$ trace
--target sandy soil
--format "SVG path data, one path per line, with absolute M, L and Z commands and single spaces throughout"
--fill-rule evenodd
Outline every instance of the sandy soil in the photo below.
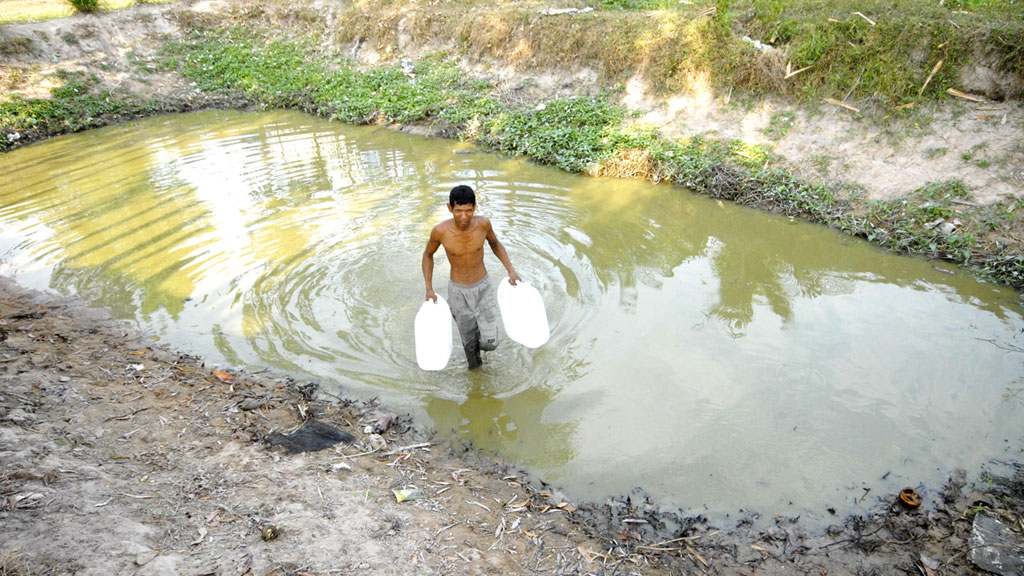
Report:
M 677 137 L 698 133 L 768 145 L 788 170 L 809 180 L 852 184 L 860 188 L 867 199 L 889 199 L 903 195 L 930 182 L 952 179 L 961 179 L 972 192 L 975 203 L 989 204 L 1010 198 L 1024 197 L 1024 105 L 1020 102 L 950 102 L 949 106 L 932 112 L 932 124 L 925 127 L 894 124 L 880 126 L 861 120 L 850 110 L 824 103 L 818 109 L 802 109 L 766 100 L 749 109 L 692 94 L 677 99 L 652 100 L 640 86 L 625 99 L 636 109 L 644 112 L 640 120 L 664 128 L 665 133 Z
M 333 397 L 282 374 L 213 371 L 200 360 L 155 346 L 152 339 L 75 300 L 32 292 L 0 277 L 0 574 L 641 574 L 976 574 L 969 536 L 979 509 L 1024 531 L 1024 470 L 979 487 L 965 485 L 963 472 L 955 472 L 934 505 L 909 509 L 887 494 L 871 515 L 837 520 L 825 534 L 809 535 L 795 519 L 777 517 L 767 530 L 744 522 L 728 531 L 635 497 L 600 503 L 569 502 L 555 490 L 464 449 L 432 443 L 408 419 L 372 402 Z M 939 115 L 938 128 L 900 137 L 862 125 L 843 110 L 794 111 L 791 129 L 771 143 L 795 167 L 821 178 L 860 182 L 872 198 L 904 193 L 941 173 L 968 181 L 981 202 L 1022 193 L 1022 109 L 1020 103 L 958 103 Z M 55 68 L 80 69 L 97 74 L 107 85 L 194 108 L 210 104 L 180 77 L 152 71 L 155 46 L 178 31 L 181 14 L 215 16 L 232 4 L 197 2 L 174 5 L 139 5 L 131 10 L 0 28 L 0 41 L 28 47 L 0 57 L 0 88 L 34 97 L 46 94 Z M 654 101 L 638 83 L 627 90 L 626 102 L 671 133 L 711 133 L 760 140 L 776 114 L 790 112 L 767 103 L 752 110 L 692 94 L 675 101 Z M 283 438 L 310 421 L 322 423 L 345 439 L 317 451 L 290 453 Z M 587 74 L 552 75 L 525 84 L 548 95 L 581 88 Z M 392 490 L 417 489 L 422 498 L 399 503 Z M 382 434 L 372 432 L 383 415 L 394 419 Z M 511 91 L 523 78 L 504 77 Z M 985 169 L 963 157 L 988 159 Z

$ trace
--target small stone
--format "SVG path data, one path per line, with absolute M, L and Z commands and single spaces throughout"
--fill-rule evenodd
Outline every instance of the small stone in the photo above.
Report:
M 159 555 L 159 552 L 152 550 L 148 550 L 140 553 L 136 556 L 135 562 L 137 566 L 142 566 L 148 563 L 154 559 Z
M 265 541 L 270 541 L 278 539 L 280 537 L 282 532 L 279 526 L 271 524 L 267 524 L 269 525 L 264 525 L 261 529 L 261 538 Z
M 394 419 L 393 415 L 385 414 L 380 417 L 377 421 L 374 426 L 373 432 L 382 433 L 389 429 Z
M 13 410 L 6 415 L 5 419 L 17 424 L 25 424 L 34 421 L 34 417 L 20 408 L 18 408 Z
M 368 441 L 371 449 L 375 451 L 384 450 L 387 446 L 387 442 L 383 437 L 378 434 L 372 434 L 368 437 Z

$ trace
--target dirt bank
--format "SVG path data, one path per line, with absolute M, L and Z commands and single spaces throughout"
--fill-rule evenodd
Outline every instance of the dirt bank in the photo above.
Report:
M 584 573 L 600 563 L 594 556 L 608 549 L 569 520 L 571 507 L 553 495 L 537 492 L 488 462 L 466 462 L 418 434 L 407 419 L 374 404 L 318 395 L 315 387 L 279 375 L 227 373 L 204 368 L 201 360 L 151 346 L 153 341 L 81 303 L 26 291 L 0 278 L 0 458 L 2 462 L 0 520 L 2 574 L 443 574 Z M 341 442 L 319 451 L 289 454 L 278 435 L 291 433 L 307 418 L 338 428 Z M 392 489 L 419 489 L 425 498 L 399 503 Z M 398 416 L 382 434 L 364 433 L 385 415 Z M 628 555 L 613 559 L 635 565 Z

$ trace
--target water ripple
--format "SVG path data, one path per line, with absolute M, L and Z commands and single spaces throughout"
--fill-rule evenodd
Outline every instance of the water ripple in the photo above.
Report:
M 216 111 L 162 118 L 59 138 L 0 156 L 0 270 L 36 287 L 79 294 L 180 347 L 232 365 L 268 366 L 365 396 L 382 395 L 393 406 L 555 479 L 577 496 L 599 499 L 642 486 L 669 503 L 727 514 L 735 507 L 805 514 L 809 522 L 848 499 L 838 492 L 854 478 L 876 479 L 893 469 L 892 481 L 937 482 L 941 466 L 971 467 L 1024 435 L 1022 405 L 998 400 L 1024 380 L 1021 362 L 1007 355 L 1024 326 L 1015 294 L 933 271 L 927 263 L 890 257 L 822 229 L 719 204 L 644 183 L 575 177 L 524 162 L 381 129 L 345 127 L 292 112 L 241 113 Z M 459 345 L 444 371 L 428 373 L 416 369 L 411 322 L 425 294 L 420 261 L 431 227 L 445 218 L 448 189 L 470 183 L 479 193 L 478 212 L 490 219 L 520 275 L 542 291 L 552 329 L 548 345 L 531 351 L 508 341 L 487 356 L 483 369 L 469 373 Z M 444 294 L 449 270 L 441 249 L 436 258 L 435 287 Z M 488 251 L 485 260 L 494 283 L 505 279 L 504 269 Z

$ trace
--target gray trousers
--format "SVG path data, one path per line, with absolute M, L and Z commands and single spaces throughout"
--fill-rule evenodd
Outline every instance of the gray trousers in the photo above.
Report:
M 448 302 L 462 339 L 470 370 L 482 364 L 480 350 L 494 350 L 498 344 L 498 320 L 499 314 L 495 292 L 487 275 L 483 279 L 471 285 L 461 285 L 450 280 L 448 290 Z

